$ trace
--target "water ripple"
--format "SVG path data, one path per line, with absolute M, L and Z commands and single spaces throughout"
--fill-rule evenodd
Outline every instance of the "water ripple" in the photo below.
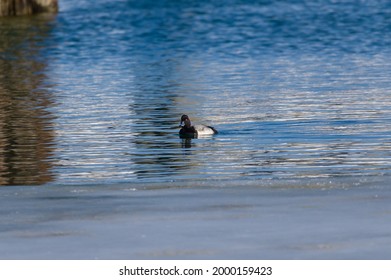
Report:
M 161 182 L 211 180 L 258 180 L 381 176 L 390 175 L 391 136 L 390 55 L 390 4 L 386 1 L 301 1 L 226 1 L 223 6 L 217 1 L 166 1 L 101 1 L 96 2 L 71 0 L 64 3 L 57 18 L 37 17 L 18 19 L 1 19 L 0 106 L 0 185 L 25 184 L 42 184 L 52 181 L 61 184 Z M 189 114 L 194 122 L 213 125 L 221 132 L 214 137 L 195 139 L 179 139 L 178 134 L 179 117 L 184 113 Z

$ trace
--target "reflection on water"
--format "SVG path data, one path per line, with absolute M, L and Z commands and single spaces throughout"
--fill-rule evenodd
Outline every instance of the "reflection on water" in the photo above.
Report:
M 46 109 L 52 106 L 49 91 L 40 89 L 47 79 L 45 73 L 46 63 L 39 54 L 40 49 L 39 45 L 51 31 L 48 24 L 51 20 L 43 17 L 35 18 L 0 18 L 0 144 L 0 185 L 31 184 L 42 184 L 52 180 L 50 157 L 53 151 L 52 144 L 54 139 L 51 122 L 53 117 Z
M 181 158 L 171 156 L 179 147 L 178 143 L 172 139 L 172 118 L 177 118 L 175 109 L 177 95 L 173 90 L 177 83 L 172 76 L 175 72 L 173 63 L 169 61 L 154 62 L 148 65 L 148 72 L 135 72 L 135 86 L 132 92 L 132 103 L 129 108 L 134 114 L 132 118 L 133 124 L 133 133 L 138 136 L 134 140 L 135 148 L 130 155 L 135 165 L 135 173 L 138 178 L 169 176 L 178 172 L 185 167 L 185 163 L 181 163 Z

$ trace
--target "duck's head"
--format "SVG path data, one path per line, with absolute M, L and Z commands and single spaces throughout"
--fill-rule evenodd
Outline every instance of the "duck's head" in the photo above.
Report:
M 189 127 L 191 126 L 191 122 L 188 116 L 186 115 L 182 115 L 181 120 L 180 126 L 181 124 L 181 127 L 184 123 L 184 126 Z

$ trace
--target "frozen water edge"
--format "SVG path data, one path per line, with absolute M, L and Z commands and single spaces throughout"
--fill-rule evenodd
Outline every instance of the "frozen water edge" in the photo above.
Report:
M 5 187 L 0 190 L 1 212 L 0 245 L 1 259 L 391 259 L 391 251 L 386 249 L 391 242 L 391 190 L 387 185 L 388 180 L 383 178 L 378 180 L 305 181 L 267 182 L 208 182 L 137 185 L 123 184 L 116 185 L 76 186 Z

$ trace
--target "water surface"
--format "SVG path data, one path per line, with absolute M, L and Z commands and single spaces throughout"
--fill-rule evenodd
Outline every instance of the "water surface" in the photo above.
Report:
M 324 178 L 381 178 L 390 175 L 391 137 L 390 53 L 391 37 L 391 5 L 386 1 L 255 1 L 108 1 L 69 1 L 61 1 L 60 12 L 57 16 L 40 16 L 0 19 L 0 185 L 43 184 L 149 183 L 181 181 L 232 180 L 247 181 Z M 195 122 L 216 126 L 220 133 L 214 137 L 185 140 L 178 137 L 179 119 L 184 112 Z

